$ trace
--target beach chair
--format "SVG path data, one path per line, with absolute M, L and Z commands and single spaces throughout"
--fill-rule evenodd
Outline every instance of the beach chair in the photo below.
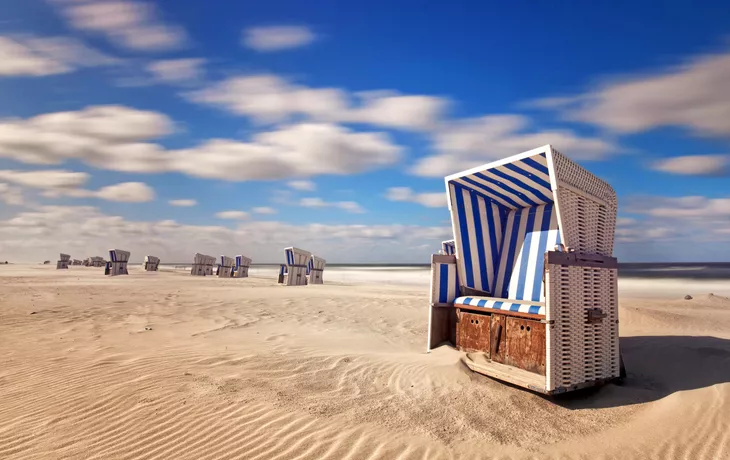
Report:
M 323 284 L 323 271 L 325 267 L 326 260 L 316 256 L 312 255 L 309 261 L 309 284 Z
M 71 261 L 71 257 L 70 255 L 61 253 L 60 255 L 60 259 L 57 263 L 57 269 L 67 269 L 69 268 L 69 264 Z
M 191 269 L 191 275 L 196 276 L 213 276 L 213 264 L 216 262 L 214 257 L 198 253 L 194 254 L 194 260 Z
M 244 278 L 249 276 L 249 269 L 253 259 L 240 255 L 236 255 L 235 277 L 240 278 Z
M 144 260 L 144 264 L 143 266 L 145 271 L 158 271 L 160 259 L 154 256 L 151 256 L 147 255 Z
M 455 244 L 454 240 L 450 240 L 446 241 L 443 241 L 442 244 L 441 254 L 444 255 L 455 255 Z
M 108 272 L 107 274 L 113 276 L 123 275 L 127 275 L 128 271 L 127 267 L 130 255 L 130 252 L 118 249 L 109 249 L 110 258 L 110 262 L 107 264 Z
M 307 251 L 293 247 L 285 248 L 287 263 L 280 265 L 280 269 L 278 277 L 278 283 L 289 286 L 302 285 L 307 285 L 307 271 L 309 263 L 311 257 L 311 253 Z
M 221 255 L 221 259 L 220 257 L 221 262 L 219 266 L 217 276 L 223 278 L 230 278 L 232 275 L 233 267 L 236 259 L 226 256 Z
M 446 342 L 467 353 L 461 360 L 476 372 L 545 394 L 553 394 L 601 384 L 620 377 L 617 277 L 617 260 L 612 256 L 617 208 L 616 194 L 609 185 L 547 145 L 543 147 L 446 177 L 445 181 L 455 240 L 455 255 L 432 255 L 431 301 L 427 350 Z

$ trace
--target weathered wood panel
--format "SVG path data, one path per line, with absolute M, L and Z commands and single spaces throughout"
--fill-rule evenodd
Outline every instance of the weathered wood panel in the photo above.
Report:
M 507 332 L 506 327 L 506 322 L 507 316 L 499 314 L 493 314 L 491 318 L 491 336 L 490 343 L 491 359 L 496 362 L 501 363 L 505 363 L 506 351 L 506 336 Z
M 459 350 L 469 352 L 485 352 L 489 357 L 490 341 L 490 316 L 471 313 L 461 311 L 459 315 L 459 319 L 457 323 L 457 341 L 456 345 Z
M 504 363 L 519 368 L 545 376 L 546 348 L 546 335 L 545 324 L 539 322 L 511 317 L 506 319 L 506 357 Z
M 449 342 L 456 346 L 456 309 L 451 307 L 431 307 L 431 320 L 430 325 L 431 329 L 430 338 L 429 349 L 436 347 L 445 342 Z

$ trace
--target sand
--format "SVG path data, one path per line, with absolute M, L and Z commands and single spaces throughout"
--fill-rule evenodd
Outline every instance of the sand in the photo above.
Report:
M 70 458 L 97 459 L 290 459 L 559 458 L 730 459 L 730 299 L 710 295 L 702 283 L 682 282 L 681 291 L 696 296 L 688 301 L 652 284 L 623 283 L 620 305 L 621 343 L 628 372 L 626 383 L 550 399 L 470 372 L 459 362 L 460 353 L 447 347 L 425 354 L 427 314 L 426 279 L 398 283 L 394 274 L 385 285 L 339 281 L 336 271 L 325 286 L 281 287 L 265 272 L 243 280 L 196 277 L 169 269 L 149 274 L 134 266 L 127 277 L 103 277 L 103 269 L 82 267 L 61 271 L 48 266 L 0 266 L 0 459 Z

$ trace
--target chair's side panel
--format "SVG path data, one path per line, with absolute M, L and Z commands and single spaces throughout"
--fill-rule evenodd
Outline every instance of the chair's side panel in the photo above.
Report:
M 290 286 L 307 285 L 306 270 L 306 265 L 302 264 L 303 265 L 291 265 L 287 268 L 288 272 L 285 278 L 285 285 Z
M 547 289 L 546 319 L 548 323 L 546 342 L 547 351 L 546 374 L 548 391 L 565 391 L 619 377 L 617 271 L 615 258 L 596 256 L 591 260 L 581 260 L 582 254 L 548 252 L 546 277 Z
M 565 244 L 579 252 L 612 256 L 614 242 L 617 210 L 617 200 L 615 192 L 609 184 L 589 172 L 558 152 L 553 150 L 552 155 L 556 178 L 557 188 L 557 199 Z
M 444 255 L 433 255 L 431 266 L 431 280 L 428 335 L 427 344 L 427 351 L 443 342 L 449 341 L 453 342 L 455 329 L 453 302 L 458 295 L 459 289 L 459 282 L 457 274 L 456 257 Z

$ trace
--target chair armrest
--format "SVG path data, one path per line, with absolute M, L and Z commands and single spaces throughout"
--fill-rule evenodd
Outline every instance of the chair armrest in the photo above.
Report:
M 453 304 L 454 299 L 459 295 L 459 287 L 456 261 L 456 257 L 452 255 L 432 255 L 431 266 L 431 297 L 430 301 L 432 306 Z

